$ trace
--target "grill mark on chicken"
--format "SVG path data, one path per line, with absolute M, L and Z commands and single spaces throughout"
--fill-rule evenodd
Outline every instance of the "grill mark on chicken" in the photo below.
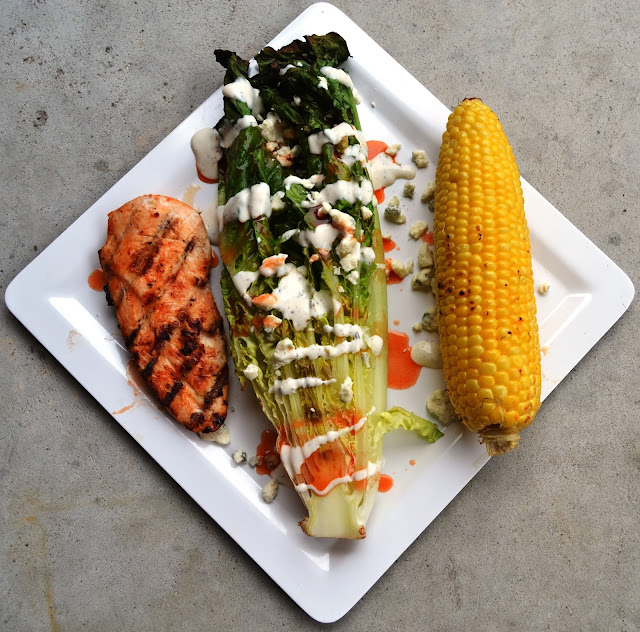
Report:
M 193 351 L 189 357 L 184 360 L 180 368 L 180 374 L 185 378 L 188 374 L 199 361 L 202 356 L 205 352 L 205 348 L 204 345 L 198 345 Z M 205 408 L 206 406 L 206 399 L 205 401 Z
M 191 425 L 193 427 L 200 426 L 204 421 L 204 417 L 203 413 L 197 412 L 190 415 L 189 425 L 185 424 L 189 429 Z M 206 433 L 211 432 L 207 428 L 209 427 L 206 427 L 201 430 L 201 432 Z
M 214 302 L 208 282 L 211 256 L 211 251 L 202 220 L 195 211 L 181 202 L 162 196 L 142 196 L 110 214 L 107 242 L 98 254 L 107 279 L 105 294 L 116 307 L 119 325 L 125 338 L 125 344 L 134 357 L 140 371 L 158 398 L 179 421 L 194 432 L 212 432 L 221 426 L 227 416 L 228 371 L 222 321 Z
M 148 379 L 150 376 L 153 370 L 153 366 L 155 365 L 156 360 L 152 359 L 140 372 L 143 378 Z
M 217 377 L 215 382 L 213 386 L 210 390 L 206 395 L 204 401 L 204 405 L 206 409 L 212 401 L 219 398 L 222 394 L 223 389 L 228 383 L 228 366 L 225 366 Z
M 165 406 L 169 407 L 178 393 L 184 386 L 183 382 L 177 380 L 172 386 L 170 391 L 165 396 L 163 402 Z
M 122 302 L 124 293 L 131 291 L 140 294 L 144 306 L 161 299 L 167 287 L 171 287 L 175 275 L 179 272 L 188 253 L 185 248 L 181 257 L 174 257 L 174 264 L 170 271 L 166 270 L 163 260 L 158 262 L 159 269 L 166 277 L 161 293 L 157 295 L 157 287 L 162 280 L 157 278 L 156 283 L 146 281 L 144 276 L 156 262 L 156 257 L 151 255 L 149 245 L 164 243 L 169 243 L 178 250 L 187 236 L 192 241 L 192 233 L 183 235 L 181 239 L 172 236 L 172 232 L 179 236 L 180 228 L 177 221 L 161 220 L 160 213 L 156 212 L 151 216 L 158 219 L 158 225 L 155 231 L 145 231 L 143 226 L 137 225 L 138 217 L 127 224 L 119 242 L 111 248 L 111 252 L 119 252 L 122 243 L 132 232 L 140 243 L 134 245 L 144 251 L 144 274 L 142 268 L 139 271 L 141 257 L 135 249 L 132 257 L 135 261 L 127 262 L 126 273 L 123 265 L 118 266 L 119 272 L 122 277 L 117 285 L 119 292 L 110 294 L 115 305 Z M 111 268 L 107 260 L 107 268 L 104 269 L 105 273 Z M 158 254 L 160 248 L 152 248 Z M 144 291 L 141 289 L 144 283 Z
M 138 326 L 135 330 L 125 337 L 124 340 L 125 344 L 128 349 L 131 349 L 135 341 L 135 339 L 138 333 L 139 333 L 140 327 Z
M 128 349 L 134 341 L 141 328 L 143 328 L 155 309 L 154 303 L 157 305 L 161 304 L 165 293 L 175 281 L 178 275 L 181 270 L 187 255 L 193 248 L 194 242 L 192 238 L 189 243 L 192 244 L 190 248 L 186 248 L 172 270 L 167 279 L 165 286 L 157 296 L 150 292 L 147 297 L 143 302 L 143 306 L 148 308 L 138 326 L 136 330 L 126 337 L 125 342 L 130 339 L 130 344 L 127 344 Z M 171 227 L 171 223 L 166 223 L 159 235 L 165 241 L 167 229 Z M 160 338 L 161 343 L 165 342 L 169 338 L 163 334 Z M 154 283 L 146 283 L 149 289 L 153 288 Z M 196 285 L 200 279 L 196 276 Z M 175 325 L 170 324 L 172 330 Z

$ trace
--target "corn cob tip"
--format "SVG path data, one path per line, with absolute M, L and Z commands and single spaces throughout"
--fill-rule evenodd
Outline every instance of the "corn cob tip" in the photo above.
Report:
M 480 433 L 481 439 L 487 450 L 490 457 L 506 454 L 518 446 L 520 439 L 520 433 L 507 433 L 494 429 L 489 429 Z

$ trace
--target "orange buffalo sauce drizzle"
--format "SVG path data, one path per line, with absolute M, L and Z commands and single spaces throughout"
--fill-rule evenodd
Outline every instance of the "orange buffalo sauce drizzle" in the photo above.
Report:
M 394 481 L 392 477 L 386 474 L 381 474 L 378 489 L 379 492 L 385 493 L 389 491 L 393 487 Z
M 336 479 L 353 476 L 356 470 L 354 457 L 340 440 L 335 440 L 321 446 L 306 458 L 300 469 L 300 473 L 297 477 L 295 484 L 305 483 L 313 486 L 321 493 Z M 355 425 L 363 415 L 355 411 L 342 411 L 333 416 L 330 424 L 335 427 L 342 428 Z M 296 431 L 297 445 L 303 445 L 312 438 L 305 432 L 306 424 L 302 421 L 294 421 L 291 425 Z M 365 490 L 370 479 L 368 478 L 352 481 L 356 490 Z M 281 437 L 277 442 L 278 449 L 289 442 Z M 350 433 L 355 436 L 356 432 Z M 259 469 L 257 473 L 262 473 Z
M 106 284 L 106 279 L 104 273 L 102 269 L 96 269 L 89 275 L 88 280 L 89 285 L 92 290 L 102 292 Z
M 386 151 L 388 145 L 382 141 L 376 140 L 367 141 L 368 155 L 368 161 L 372 160 L 379 154 Z M 378 204 L 381 204 L 385 199 L 385 191 L 384 187 L 374 191 Z M 394 163 L 396 162 L 395 156 L 391 156 Z
M 211 254 L 211 268 L 216 268 L 219 264 L 219 258 L 215 251 L 214 251 L 212 247 Z
M 280 463 L 280 457 L 276 447 L 277 435 L 276 431 L 272 429 L 265 429 L 261 435 L 261 440 L 256 451 L 256 456 L 260 458 L 256 467 L 256 472 L 261 475 L 269 475 L 274 468 Z M 274 467 L 269 467 L 270 463 Z
M 422 368 L 411 359 L 411 348 L 409 344 L 409 338 L 407 334 L 389 329 L 388 336 L 388 387 L 397 390 L 406 389 L 416 384 Z

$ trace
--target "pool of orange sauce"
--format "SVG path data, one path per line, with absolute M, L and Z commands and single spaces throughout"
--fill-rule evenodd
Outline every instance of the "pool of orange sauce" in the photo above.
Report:
M 407 389 L 416 384 L 422 368 L 411 359 L 411 348 L 409 344 L 409 338 L 407 334 L 389 329 L 388 336 L 388 387 L 397 390 Z
M 92 290 L 102 292 L 106 283 L 106 279 L 104 273 L 102 269 L 96 269 L 88 276 L 88 283 Z
M 392 477 L 386 474 L 382 474 L 380 478 L 378 489 L 379 492 L 385 493 L 389 491 L 393 487 L 394 481 Z
M 274 468 L 280 463 L 280 457 L 276 446 L 277 434 L 274 429 L 265 429 L 261 435 L 261 440 L 256 451 L 256 456 L 261 457 L 256 467 L 256 473 L 263 475 L 269 475 Z M 269 461 L 275 466 L 270 468 L 267 463 Z
M 376 140 L 367 141 L 368 155 L 368 161 L 372 161 L 374 157 L 387 150 L 388 145 L 382 141 Z M 374 191 L 378 204 L 381 204 L 385 199 L 385 191 L 384 187 Z M 391 156 L 394 163 L 396 162 L 395 156 Z
M 396 243 L 390 238 L 384 238 L 383 236 L 383 249 L 385 253 L 392 251 L 396 247 Z
M 330 443 L 324 445 L 307 457 L 301 467 L 301 474 L 304 481 L 315 486 L 321 492 L 327 488 L 334 480 L 353 475 L 354 471 L 353 458 L 348 455 L 343 453 L 339 446 L 335 446 Z M 362 489 L 366 488 L 366 479 L 355 482 L 356 489 Z

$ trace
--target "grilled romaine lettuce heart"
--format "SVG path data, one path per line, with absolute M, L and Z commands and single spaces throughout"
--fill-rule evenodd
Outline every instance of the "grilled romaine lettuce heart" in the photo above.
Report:
M 371 182 L 366 169 L 367 149 L 357 116 L 355 91 L 348 73 L 336 68 L 350 56 L 345 40 L 334 32 L 323 36 L 308 36 L 277 51 L 267 47 L 256 58 L 258 72 L 249 78 L 249 63 L 229 51 L 216 51 L 216 59 L 227 68 L 223 91 L 225 116 L 217 125 L 224 154 L 220 166 L 218 223 L 220 252 L 223 263 L 222 289 L 232 337 L 231 348 L 240 381 L 251 384 L 265 413 L 278 432 L 278 448 L 283 463 L 310 515 L 300 523 L 307 535 L 362 539 L 380 479 L 383 428 L 420 426 L 422 435 L 433 442 L 440 434 L 435 426 L 403 411 L 401 415 L 386 414 L 387 366 L 387 302 L 382 240 Z

